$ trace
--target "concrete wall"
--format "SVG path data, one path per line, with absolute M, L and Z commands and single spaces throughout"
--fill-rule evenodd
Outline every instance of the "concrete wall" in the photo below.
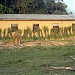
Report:
M 41 29 L 45 26 L 46 26 L 50 29 L 54 26 L 52 25 L 58 23 L 59 25 L 59 27 L 65 27 L 72 26 L 72 23 L 75 23 L 75 21 L 31 21 L 17 20 L 18 21 L 12 20 L 14 21 L 8 20 L 3 20 L 1 21 L 0 19 L 0 28 L 3 30 L 9 28 L 11 28 L 11 24 L 18 24 L 18 28 L 23 30 L 27 28 L 28 27 L 30 27 L 33 31 L 33 24 L 39 24 L 40 29 Z M 23 34 L 24 30 L 23 32 L 22 30 L 22 36 Z M 44 35 L 44 32 L 43 33 Z M 49 33 L 50 33 L 50 32 L 49 31 Z M 2 36 L 3 36 L 3 35 L 2 34 Z
M 59 25 L 59 27 L 65 27 L 72 26 L 72 23 L 75 23 L 75 21 L 23 21 L 25 20 L 21 21 L 10 21 L 2 20 L 4 21 L 0 21 L 0 28 L 2 28 L 2 29 L 10 27 L 11 29 L 11 24 L 18 24 L 18 28 L 20 29 L 24 29 L 28 27 L 30 27 L 32 29 L 33 28 L 33 24 L 39 24 L 39 28 L 40 26 L 41 30 L 43 26 L 45 26 L 49 27 L 50 30 L 53 26 L 53 24 L 58 23 Z

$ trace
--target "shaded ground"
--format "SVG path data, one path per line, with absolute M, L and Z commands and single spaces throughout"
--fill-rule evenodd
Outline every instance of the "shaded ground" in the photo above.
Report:
M 47 46 L 62 46 L 71 45 L 75 45 L 75 41 L 74 43 L 75 39 L 75 37 L 69 37 L 71 38 L 67 38 L 60 40 L 49 40 L 49 42 L 47 38 L 47 40 L 43 40 L 29 41 L 21 40 L 21 44 L 19 45 L 13 45 L 11 41 L 7 42 L 9 41 L 5 42 L 4 40 L 4 43 L 1 39 L 0 44 L 0 49 L 4 49 L 9 48 L 13 49 L 14 48 L 20 48 L 27 47 L 40 46 L 44 46 L 42 47 Z
M 0 49 L 11 48 L 22 48 L 28 46 L 60 46 L 69 45 L 70 43 L 70 41 L 22 41 L 20 45 L 14 45 L 10 43 L 12 42 L 4 42 L 0 41 Z
M 31 42 L 25 42 L 24 45 L 27 46 L 63 46 L 69 44 L 69 42 L 56 41 L 35 41 Z

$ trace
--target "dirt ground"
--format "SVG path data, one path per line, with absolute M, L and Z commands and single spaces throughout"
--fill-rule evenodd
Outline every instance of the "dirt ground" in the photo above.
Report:
M 63 46 L 69 44 L 69 42 L 65 42 L 57 41 L 34 41 L 32 42 L 25 42 L 24 45 L 27 46 L 60 46 L 58 45 Z
M 0 49 L 4 49 L 11 48 L 11 49 L 16 48 L 21 48 L 25 47 L 29 46 L 27 47 L 36 46 L 63 46 L 71 44 L 70 43 L 70 41 L 22 41 L 20 45 L 14 45 L 9 42 L 6 42 L 0 41 Z

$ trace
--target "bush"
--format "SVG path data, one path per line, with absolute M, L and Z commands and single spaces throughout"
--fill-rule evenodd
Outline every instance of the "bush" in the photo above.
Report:
M 2 39 L 2 34 L 1 36 L 2 32 L 2 29 L 0 29 L 0 39 Z
M 6 39 L 6 29 L 4 29 L 3 32 L 3 38 Z
M 32 32 L 31 28 L 28 27 L 25 29 L 24 30 L 23 38 L 26 39 L 31 39 L 32 37 Z
M 8 28 L 7 30 L 7 34 L 6 39 L 11 39 L 12 35 L 12 31 L 11 28 Z
M 45 38 L 49 36 L 49 28 L 46 26 L 44 26 L 43 29 L 45 37 Z

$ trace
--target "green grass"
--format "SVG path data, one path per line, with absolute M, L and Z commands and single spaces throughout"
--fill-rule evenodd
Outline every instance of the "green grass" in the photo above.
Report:
M 53 47 L 52 46 L 50 47 L 27 47 L 20 49 L 6 49 L 0 50 L 0 75 L 57 75 L 55 74 L 60 75 L 75 75 L 75 72 L 73 71 L 45 71 L 45 67 L 46 65 L 51 66 L 75 66 L 75 61 L 69 56 L 74 56 L 75 58 L 75 46 L 59 46 L 61 47 L 57 46 Z

